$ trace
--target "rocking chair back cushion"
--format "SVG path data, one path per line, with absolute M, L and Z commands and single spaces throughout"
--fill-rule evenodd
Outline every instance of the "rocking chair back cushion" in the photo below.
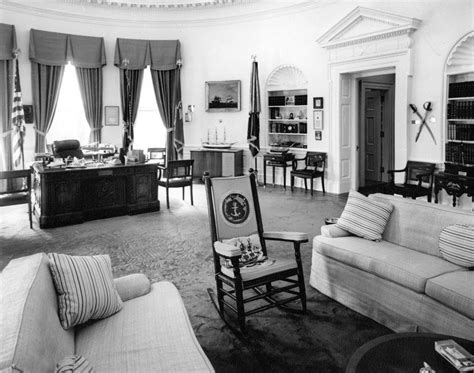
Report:
M 212 180 L 213 186 L 212 190 L 214 203 L 213 207 L 216 219 L 216 231 L 218 240 L 223 240 L 238 237 L 246 237 L 258 232 L 258 227 L 253 194 L 250 182 L 248 177 L 244 176 L 240 177 L 218 178 Z

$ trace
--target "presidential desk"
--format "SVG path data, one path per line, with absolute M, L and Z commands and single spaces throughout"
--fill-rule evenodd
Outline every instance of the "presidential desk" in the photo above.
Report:
M 157 198 L 157 169 L 156 164 L 140 164 L 77 168 L 46 168 L 40 163 L 35 163 L 33 167 L 33 210 L 41 228 L 46 228 L 79 223 L 89 220 L 156 211 L 160 210 L 160 204 Z

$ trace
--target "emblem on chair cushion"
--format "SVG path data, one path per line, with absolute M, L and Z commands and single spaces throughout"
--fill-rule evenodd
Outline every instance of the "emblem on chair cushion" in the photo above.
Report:
M 233 224 L 240 224 L 246 221 L 249 215 L 249 203 L 247 199 L 242 195 L 238 193 L 231 193 L 223 200 L 222 207 L 222 211 L 223 215 L 227 221 Z

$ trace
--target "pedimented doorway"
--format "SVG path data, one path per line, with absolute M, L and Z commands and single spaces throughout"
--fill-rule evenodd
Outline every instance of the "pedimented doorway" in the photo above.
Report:
M 403 124 L 408 120 L 408 101 L 411 79 L 411 35 L 418 27 L 421 21 L 414 19 L 362 7 L 357 7 L 321 37 L 318 41 L 328 52 L 329 85 L 329 109 L 330 133 L 329 154 L 332 159 L 328 174 L 328 188 L 331 192 L 339 194 L 359 187 L 362 176 L 361 168 L 366 166 L 360 162 L 360 134 L 359 83 L 363 78 L 391 74 L 394 79 L 393 87 L 387 90 L 393 92 L 393 122 Z M 408 156 L 407 125 L 393 125 L 393 153 L 390 165 L 394 168 L 403 168 Z

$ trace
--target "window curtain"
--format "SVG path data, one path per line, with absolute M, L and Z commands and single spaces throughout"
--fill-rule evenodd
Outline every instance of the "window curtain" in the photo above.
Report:
M 64 66 L 53 66 L 32 62 L 31 65 L 33 105 L 35 120 L 35 153 L 46 152 L 46 136 L 51 126 L 56 108 L 61 84 L 64 72 Z
M 84 68 L 76 67 L 76 72 L 78 79 L 86 118 L 91 129 L 90 138 L 90 142 L 101 142 L 102 117 L 103 95 L 103 79 L 102 68 Z
M 126 102 L 126 76 L 124 71 L 143 71 L 146 66 L 150 66 L 157 101 L 160 113 L 167 129 L 167 159 L 176 159 L 178 154 L 182 155 L 184 142 L 180 82 L 179 78 L 181 65 L 180 44 L 179 40 L 148 40 L 122 39 L 118 38 L 116 44 L 114 65 L 121 69 L 122 108 L 124 125 L 124 140 L 130 131 L 133 137 L 133 126 L 138 108 L 139 92 L 131 95 L 131 99 Z M 126 112 L 135 113 L 135 117 L 131 118 L 127 124 Z M 141 79 L 137 85 L 137 90 L 141 89 Z M 134 79 L 131 79 L 133 89 Z M 124 107 L 128 103 L 130 108 Z
M 134 134 L 133 130 L 138 111 L 139 102 L 143 77 L 144 69 L 137 70 L 123 69 L 120 76 L 121 95 L 122 117 L 124 124 L 123 140 L 122 145 L 124 149 L 128 149 L 134 138 Z
M 1 123 L 0 130 L 0 171 L 13 170 L 12 149 L 12 114 L 13 92 L 14 64 L 14 52 L 17 48 L 15 27 L 11 25 L 0 23 L 0 87 L 3 87 L 0 90 L 0 119 Z
M 101 138 L 100 131 L 102 124 L 102 101 L 103 81 L 101 68 L 106 64 L 103 38 L 64 34 L 32 29 L 30 35 L 29 56 L 32 68 L 33 103 L 36 123 L 35 128 L 36 135 L 35 152 L 44 152 L 46 148 L 45 137 L 51 126 L 56 108 L 65 65 L 70 61 L 76 67 L 79 83 L 87 120 L 92 130 L 91 139 Z
M 151 70 L 152 79 L 156 98 L 158 106 L 163 122 L 167 129 L 167 135 L 166 150 L 167 160 L 182 158 L 184 142 L 182 112 L 180 81 L 180 69 L 164 71 L 156 70 Z

